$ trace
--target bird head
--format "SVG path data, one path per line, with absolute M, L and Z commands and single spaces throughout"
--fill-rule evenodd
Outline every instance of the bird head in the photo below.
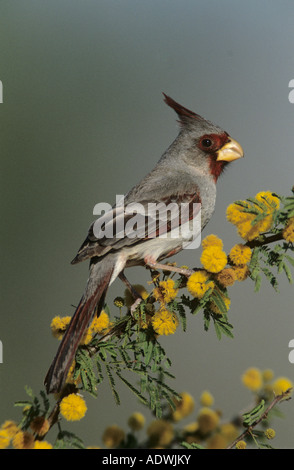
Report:
M 231 138 L 229 134 L 218 126 L 179 104 L 170 97 L 163 93 L 166 104 L 172 108 L 178 115 L 181 128 L 180 136 L 181 146 L 186 150 L 182 153 L 182 157 L 187 165 L 196 167 L 198 171 L 208 172 L 216 182 L 226 166 L 231 162 L 244 156 L 243 149 L 237 141 Z

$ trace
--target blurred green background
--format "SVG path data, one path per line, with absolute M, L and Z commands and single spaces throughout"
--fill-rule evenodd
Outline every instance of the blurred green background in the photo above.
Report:
M 0 10 L 1 78 L 4 92 L 1 107 L 1 296 L 0 338 L 3 344 L 3 362 L 0 366 L 0 423 L 7 419 L 19 419 L 19 410 L 12 407 L 14 402 L 25 398 L 24 385 L 30 385 L 36 393 L 43 388 L 43 379 L 58 345 L 48 329 L 54 315 L 71 315 L 82 293 L 87 277 L 88 263 L 72 266 L 70 262 L 82 242 L 93 219 L 93 206 L 99 202 L 114 202 L 116 194 L 123 194 L 151 169 L 177 134 L 176 115 L 162 102 L 163 91 L 184 105 L 226 129 L 245 149 L 245 158 L 233 164 L 219 182 L 216 211 L 203 236 L 213 232 L 223 239 L 226 251 L 239 240 L 234 228 L 225 219 L 225 208 L 235 200 L 255 195 L 258 191 L 269 190 L 288 195 L 294 182 L 294 105 L 288 101 L 289 81 L 294 78 L 294 5 L 292 0 L 247 0 L 147 0 L 92 0 L 11 1 L 1 0 Z M 290 364 L 288 343 L 294 336 L 293 313 L 293 288 L 282 274 L 279 295 L 264 281 L 260 294 L 254 294 L 251 280 L 231 288 L 232 303 L 229 317 L 234 326 L 235 338 L 218 341 L 213 330 L 205 334 L 201 316 L 188 317 L 188 331 L 164 339 L 163 344 L 172 361 L 176 380 L 171 384 L 179 391 L 188 391 L 197 399 L 204 388 L 210 390 L 226 419 L 251 404 L 251 393 L 242 386 L 240 376 L 250 366 L 273 369 L 276 374 L 294 379 L 294 364 Z M 107 384 L 100 387 L 98 399 L 86 398 L 89 409 L 85 419 L 67 427 L 82 437 L 87 445 L 100 444 L 104 426 L 115 423 L 125 428 L 128 415 L 135 410 L 143 411 L 149 421 L 151 416 L 124 387 L 120 387 L 122 406 L 115 405 Z M 272 444 L 278 447 L 294 447 L 293 401 L 280 406 L 287 418 L 273 422 L 278 436 Z M 199 265 L 200 251 L 179 253 L 175 260 L 180 264 Z M 131 282 L 147 280 L 144 268 L 127 272 Z M 108 300 L 123 293 L 122 283 L 118 280 L 110 289 Z

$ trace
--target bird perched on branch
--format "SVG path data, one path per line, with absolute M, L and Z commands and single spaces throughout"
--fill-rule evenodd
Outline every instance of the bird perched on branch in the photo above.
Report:
M 89 276 L 85 290 L 68 327 L 45 379 L 47 393 L 59 392 L 64 385 L 69 370 L 80 342 L 94 315 L 99 316 L 104 305 L 107 289 L 118 276 L 123 277 L 123 270 L 130 266 L 145 265 L 155 267 L 162 260 L 179 252 L 193 237 L 189 231 L 178 231 L 176 236 L 172 236 L 175 230 L 184 225 L 182 219 L 189 223 L 199 215 L 199 205 L 201 205 L 201 213 L 200 232 L 204 228 L 214 212 L 216 196 L 216 183 L 223 170 L 232 161 L 243 157 L 243 151 L 239 143 L 232 139 L 227 132 L 183 106 L 164 94 L 164 102 L 178 114 L 180 128 L 178 136 L 162 156 L 152 171 L 148 174 L 132 189 L 126 194 L 123 205 L 118 204 L 99 219 L 99 228 L 93 223 L 90 228 L 86 239 L 72 262 L 74 264 L 90 259 Z M 152 203 L 184 205 L 186 209 L 186 217 L 180 218 L 175 226 L 170 214 L 165 224 L 156 219 L 151 228 L 147 223 L 150 219 L 144 210 Z M 106 236 L 107 229 L 111 228 L 108 233 L 114 233 L 113 229 L 119 226 L 125 228 L 133 215 L 125 209 L 133 204 L 141 207 L 141 222 L 140 233 L 133 233 L 131 237 L 124 231 L 112 236 Z

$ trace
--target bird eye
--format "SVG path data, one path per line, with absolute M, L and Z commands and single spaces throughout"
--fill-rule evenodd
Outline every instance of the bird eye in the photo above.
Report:
M 206 138 L 204 138 L 201 142 L 201 143 L 203 147 L 208 148 L 212 145 L 212 141 L 210 139 Z

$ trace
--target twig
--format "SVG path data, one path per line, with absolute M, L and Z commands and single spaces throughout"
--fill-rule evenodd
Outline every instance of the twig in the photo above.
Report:
M 42 436 L 38 435 L 35 437 L 39 440 L 43 440 L 53 426 L 58 422 L 60 413 L 60 403 L 64 397 L 70 394 L 71 393 L 76 393 L 78 389 L 77 388 L 74 384 L 66 384 L 62 391 L 61 391 L 60 395 L 53 408 L 48 418 L 49 427 L 47 432 L 41 435 Z
M 238 442 L 246 437 L 246 435 L 251 435 L 252 431 L 260 422 L 266 418 L 268 414 L 277 404 L 278 403 L 283 400 L 287 400 L 291 399 L 290 395 L 292 388 L 290 388 L 281 394 L 276 396 L 259 418 L 254 423 L 254 424 L 249 427 L 239 436 L 227 447 L 227 449 L 231 449 L 235 447 L 237 443 Z
M 251 248 L 253 248 L 262 246 L 278 241 L 283 240 L 283 238 L 282 231 L 270 236 L 263 236 L 263 237 L 258 239 L 254 239 L 250 241 L 248 241 L 245 245 Z

